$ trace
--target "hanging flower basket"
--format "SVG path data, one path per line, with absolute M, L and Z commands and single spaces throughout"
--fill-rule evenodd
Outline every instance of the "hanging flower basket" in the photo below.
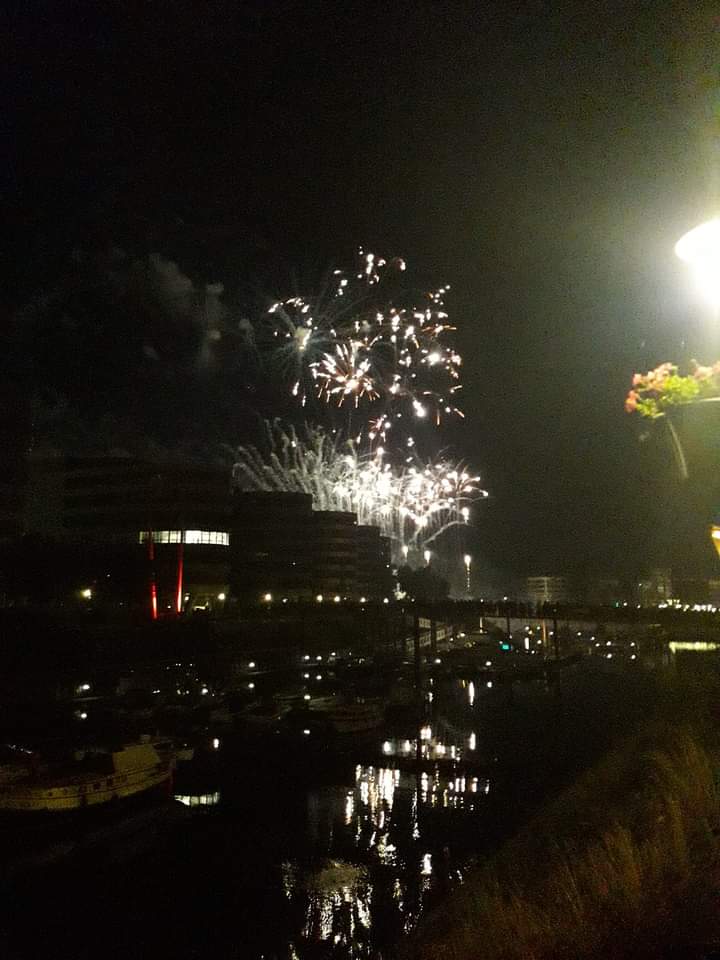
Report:
M 635 374 L 631 389 L 625 401 L 626 411 L 653 421 L 659 421 L 667 428 L 671 446 L 681 477 L 687 480 L 691 474 L 701 474 L 709 469 L 716 473 L 720 470 L 720 361 L 709 368 L 695 363 L 690 375 L 680 375 L 676 364 L 666 363 L 645 374 Z

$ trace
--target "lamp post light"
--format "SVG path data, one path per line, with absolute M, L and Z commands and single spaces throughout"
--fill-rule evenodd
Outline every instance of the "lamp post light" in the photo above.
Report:
M 697 226 L 683 235 L 675 245 L 675 253 L 683 261 L 690 265 L 697 288 L 702 296 L 714 309 L 720 309 L 720 218 L 714 218 Z
M 466 592 L 469 597 L 471 590 L 471 568 L 472 558 L 470 554 L 464 554 L 464 562 L 466 574 Z
M 403 543 L 402 547 L 402 551 L 405 562 L 407 563 L 408 556 L 409 550 L 409 546 Z
M 696 286 L 703 300 L 709 304 L 717 318 L 720 313 L 720 218 L 716 217 L 697 226 L 683 235 L 675 245 L 675 253 L 684 262 L 690 266 Z M 710 530 L 713 544 L 720 557 L 720 527 L 713 525 Z
M 424 560 L 426 565 L 429 567 L 432 554 L 430 550 L 429 549 L 425 549 L 423 554 Z

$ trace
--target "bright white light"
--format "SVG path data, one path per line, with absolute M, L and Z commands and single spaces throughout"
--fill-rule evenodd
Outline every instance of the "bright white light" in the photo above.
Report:
M 365 598 L 364 596 L 360 598 L 360 603 L 362 604 L 366 603 L 366 596 Z
M 303 729 L 303 734 L 307 736 L 311 735 L 310 734 L 310 730 L 306 728 L 307 729 Z
M 334 602 L 338 604 L 341 600 L 340 596 L 338 595 L 337 594 L 334 598 Z
M 255 684 L 253 682 L 249 682 L 248 685 L 248 689 L 252 690 L 255 688 Z
M 472 558 L 470 554 L 465 554 L 464 557 L 464 563 L 466 567 L 470 567 L 472 560 Z
M 87 719 L 88 715 L 85 711 L 81 712 L 78 715 L 81 720 L 83 720 Z
M 92 589 L 88 588 L 83 588 L 80 592 L 82 598 L 85 599 L 91 599 L 92 597 Z
M 254 661 L 250 661 L 248 664 L 249 669 L 253 669 L 256 667 L 256 663 Z
M 384 741 L 382 745 L 382 752 L 386 755 L 392 754 L 392 744 L 388 741 Z
M 272 594 L 268 592 L 269 593 L 265 593 L 263 599 L 267 602 L 271 602 L 272 600 Z
M 214 750 L 218 750 L 220 746 L 220 740 L 217 738 L 213 738 L 212 743 L 212 747 Z
M 226 600 L 226 595 L 223 591 L 217 595 L 217 599 L 222 602 Z
M 675 246 L 675 252 L 679 258 L 690 265 L 700 294 L 714 307 L 720 307 L 720 219 L 715 218 L 696 227 L 682 236 Z
M 429 565 L 430 561 L 432 555 L 430 550 L 426 549 L 423 553 L 423 558 L 424 556 L 425 563 Z
M 305 694 L 303 699 L 306 701 L 308 701 L 311 699 L 311 695 L 309 694 Z
M 318 594 L 316 597 L 316 601 L 320 603 L 322 603 L 324 598 L 322 594 Z

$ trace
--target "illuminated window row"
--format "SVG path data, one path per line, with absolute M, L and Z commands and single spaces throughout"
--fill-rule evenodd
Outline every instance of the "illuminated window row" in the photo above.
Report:
M 229 546 L 229 533 L 222 531 L 188 530 L 157 530 L 152 532 L 144 531 L 139 532 L 139 543 L 146 543 L 151 535 L 153 543 L 166 544 L 184 543 L 189 544 L 207 544 Z

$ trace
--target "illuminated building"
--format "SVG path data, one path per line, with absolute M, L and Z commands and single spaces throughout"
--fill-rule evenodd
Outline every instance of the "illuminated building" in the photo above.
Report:
M 57 556 L 53 569 L 57 571 L 56 600 L 71 595 L 93 605 L 110 603 L 150 612 L 153 616 L 204 609 L 224 609 L 232 580 L 234 597 L 258 603 L 264 597 L 313 599 L 318 595 L 352 599 L 382 597 L 391 592 L 389 544 L 376 527 L 358 525 L 355 513 L 340 511 L 315 511 L 309 494 L 276 492 L 231 494 L 230 469 L 188 462 L 150 462 L 127 456 L 86 458 L 48 458 L 31 460 L 26 500 L 25 531 L 48 541 L 47 554 Z M 68 571 L 72 565 L 75 576 L 70 590 Z M 90 598 L 80 591 L 90 589 Z
M 564 577 L 552 576 L 536 576 L 527 578 L 526 591 L 529 600 L 536 604 L 565 602 L 568 598 L 566 581 Z
M 673 598 L 673 587 L 670 569 L 653 569 L 647 577 L 637 583 L 637 600 L 643 606 L 654 606 L 660 603 L 666 603 Z
M 159 613 L 217 606 L 219 594 L 227 591 L 230 503 L 228 470 L 196 463 L 154 462 L 121 456 L 110 457 L 33 459 L 29 464 L 25 522 L 27 532 L 51 538 L 57 545 L 82 546 L 86 561 L 93 560 L 95 570 L 86 562 L 83 574 L 111 580 L 95 593 L 100 601 L 107 597 L 132 605 L 152 605 Z

